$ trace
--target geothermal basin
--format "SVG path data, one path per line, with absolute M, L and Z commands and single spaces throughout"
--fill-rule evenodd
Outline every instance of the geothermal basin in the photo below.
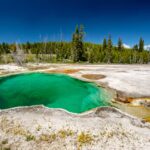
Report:
M 110 106 L 109 101 L 111 98 L 110 94 L 106 90 L 102 88 L 97 86 L 96 84 L 89 82 L 82 81 L 78 79 L 70 77 L 71 76 L 60 74 L 37 73 L 27 73 L 25 74 L 21 74 L 13 75 L 2 77 L 0 77 L 0 109 L 4 109 L 22 106 L 43 105 L 50 108 L 60 108 L 75 113 L 81 113 L 90 110 L 90 109 L 102 106 Z

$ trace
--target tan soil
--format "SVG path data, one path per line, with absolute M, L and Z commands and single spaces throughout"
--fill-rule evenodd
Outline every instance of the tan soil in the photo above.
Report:
M 96 80 L 102 79 L 106 77 L 105 75 L 97 74 L 85 74 L 81 76 L 85 78 L 87 79 Z
M 75 73 L 80 71 L 82 69 L 67 69 L 61 70 L 58 69 L 54 70 L 47 70 L 46 73 L 58 73 L 71 74 Z

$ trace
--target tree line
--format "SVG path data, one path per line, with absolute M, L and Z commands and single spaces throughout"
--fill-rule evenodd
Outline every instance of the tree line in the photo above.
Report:
M 146 64 L 150 62 L 150 52 L 145 50 L 144 49 L 144 41 L 141 37 L 138 44 L 137 44 L 132 48 L 126 48 L 124 47 L 122 39 L 120 37 L 118 40 L 117 46 L 113 45 L 111 35 L 107 36 L 109 37 L 104 39 L 102 44 L 95 44 L 87 42 L 84 42 L 84 38 L 85 34 L 83 25 L 81 25 L 76 27 L 75 31 L 72 36 L 72 41 L 70 42 L 61 41 L 59 42 L 36 42 L 32 43 L 30 42 L 19 44 L 17 47 L 16 43 L 11 44 L 5 43 L 1 43 L 0 46 L 0 63 L 8 63 L 16 61 L 19 58 L 17 57 L 22 58 L 23 63 L 30 62 L 36 62 L 67 63 L 73 62 L 76 63 L 80 63 L 84 62 L 91 63 L 100 63 L 133 64 Z M 19 61 L 21 61 L 20 58 Z

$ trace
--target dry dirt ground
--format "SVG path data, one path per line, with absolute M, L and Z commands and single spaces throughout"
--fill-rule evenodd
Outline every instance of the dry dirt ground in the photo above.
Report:
M 150 144 L 150 124 L 145 122 L 150 120 L 150 65 L 84 65 L 62 64 L 28 64 L 24 67 L 19 67 L 13 64 L 7 65 L 0 65 L 0 76 L 17 73 L 37 71 L 51 73 L 64 73 L 77 78 L 94 82 L 97 84 L 102 86 L 115 93 L 115 96 L 112 104 L 120 109 L 108 107 L 94 109 L 89 112 L 84 113 L 80 115 L 72 114 L 63 110 L 53 109 L 49 109 L 41 106 L 35 107 L 27 107 L 4 110 L 0 110 L 0 149 L 27 150 L 42 149 L 40 150 L 55 149 L 75 150 L 82 149 L 89 150 L 118 149 L 116 150 L 125 149 L 149 150 Z M 144 121 L 135 117 L 134 116 L 145 119 Z

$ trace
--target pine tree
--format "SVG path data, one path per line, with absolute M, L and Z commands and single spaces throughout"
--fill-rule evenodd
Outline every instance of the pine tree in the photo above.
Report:
M 133 47 L 133 50 L 138 51 L 139 49 L 137 44 L 136 43 Z
M 107 47 L 107 42 L 106 38 L 104 38 L 103 43 L 103 49 L 104 51 Z
M 123 43 L 121 38 L 119 38 L 118 41 L 118 50 L 121 51 L 123 50 Z
M 85 60 L 85 57 L 83 45 L 84 31 L 84 29 L 82 25 L 80 25 L 80 27 L 77 26 L 74 34 L 73 35 L 72 42 L 73 46 L 73 50 L 72 54 L 73 60 L 74 62 L 83 61 Z
M 74 62 L 77 62 L 78 61 L 78 57 L 77 46 L 79 40 L 78 36 L 79 38 L 79 29 L 77 25 L 75 32 L 74 34 L 73 32 L 72 43 L 73 47 L 72 54 L 72 58 Z
M 111 63 L 112 61 L 112 45 L 113 47 L 112 43 L 111 36 L 109 35 L 107 47 L 107 51 L 108 63 Z
M 139 44 L 139 52 L 142 52 L 144 49 L 144 40 L 141 38 L 140 37 Z

